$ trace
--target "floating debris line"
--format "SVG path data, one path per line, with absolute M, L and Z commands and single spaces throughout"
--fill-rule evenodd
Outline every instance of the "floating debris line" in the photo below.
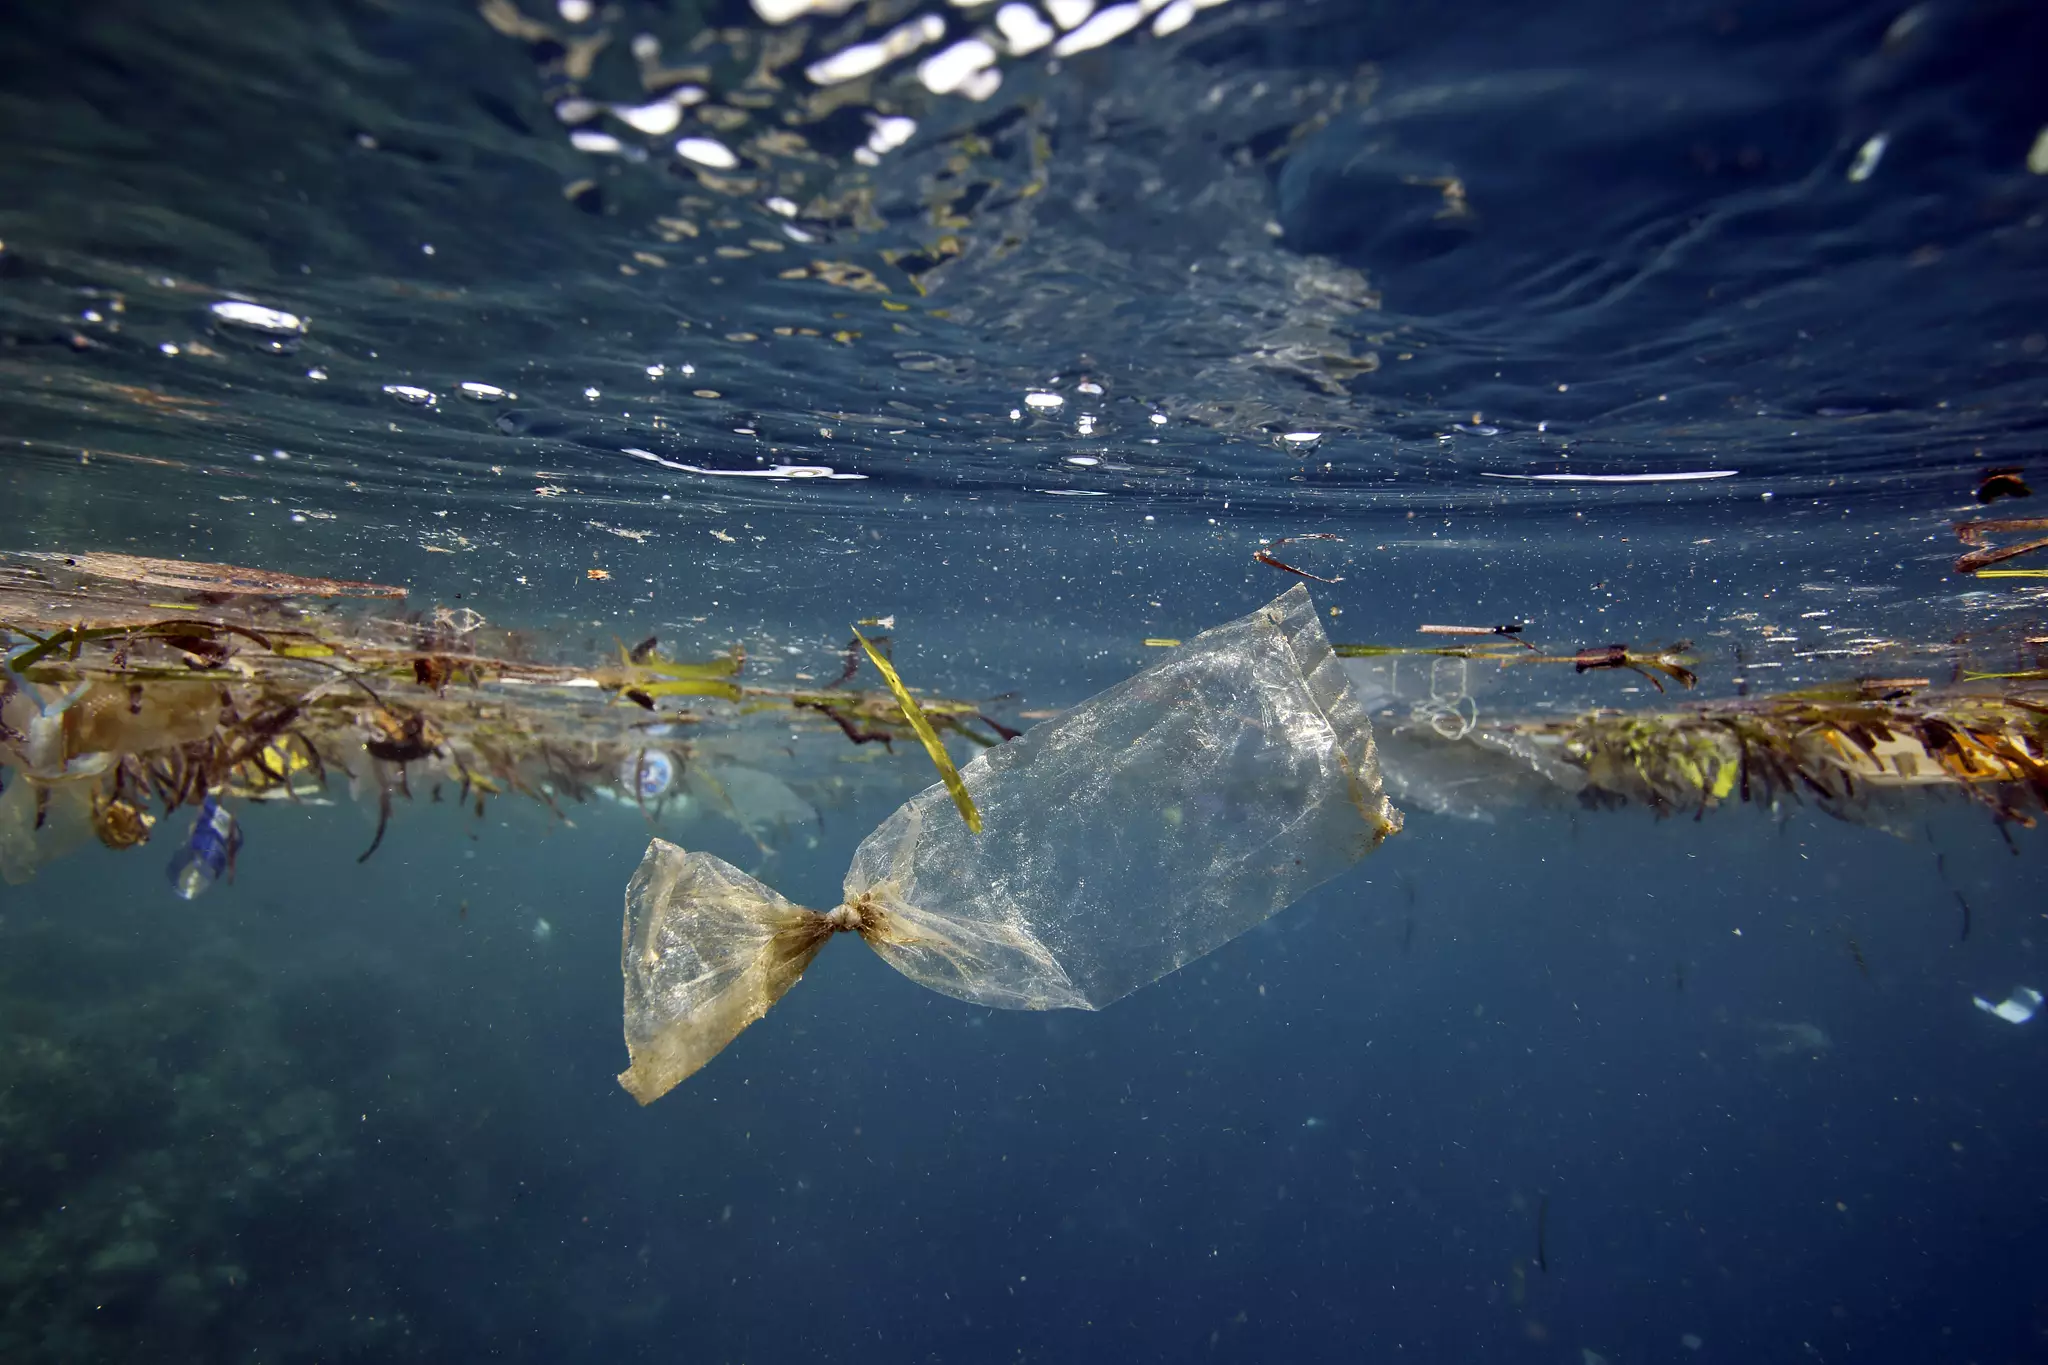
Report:
M 0 878 L 16 883 L 90 835 L 117 850 L 147 843 L 162 820 L 183 808 L 256 800 L 325 804 L 335 782 L 378 810 L 376 851 L 398 798 L 452 799 L 481 819 L 489 799 L 517 794 L 562 815 L 562 803 L 610 794 L 656 814 L 687 785 L 761 839 L 761 820 L 738 793 L 782 795 L 781 810 L 804 808 L 784 782 L 754 770 L 732 781 L 735 765 L 768 760 L 804 732 L 830 742 L 961 739 L 985 748 L 1015 734 L 971 702 L 922 696 L 912 703 L 923 726 L 905 717 L 903 684 L 874 691 L 748 682 L 743 648 L 697 662 L 664 658 L 654 637 L 591 665 L 528 658 L 533 646 L 466 606 L 381 616 L 403 588 L 116 555 L 18 555 L 0 558 Z M 230 854 L 240 839 L 221 832 L 218 847 Z M 809 763 L 807 773 L 829 776 L 830 763 Z
M 1395 728 L 1394 734 L 1407 741 L 1385 757 L 1390 771 L 1416 777 L 1446 760 L 1449 740 L 1462 743 L 1463 777 L 1494 787 L 1501 805 L 1512 799 L 1511 773 L 1533 773 L 1591 808 L 1643 805 L 1659 814 L 1701 814 L 1730 803 L 1811 804 L 1842 819 L 1863 820 L 1884 800 L 1906 794 L 1960 793 L 2003 822 L 2031 828 L 2048 804 L 2048 675 L 1937 687 L 1866 687 L 1858 682 L 1774 696 L 1702 701 L 1671 710 L 1625 711 L 1598 709 L 1571 716 L 1479 718 L 1453 735 L 1426 723 Z M 1476 753 L 1497 764 L 1493 783 L 1468 763 Z
M 232 878 L 241 832 L 232 823 L 239 802 L 329 804 L 336 789 L 377 812 L 377 829 L 362 857 L 379 847 L 399 800 L 451 801 L 480 819 L 492 798 L 519 796 L 566 820 L 565 803 L 607 796 L 659 817 L 690 799 L 732 818 L 766 851 L 772 838 L 816 814 L 791 783 L 829 789 L 880 770 L 844 766 L 849 746 L 922 747 L 951 789 L 951 740 L 986 749 L 1020 732 L 982 712 L 986 703 L 910 694 L 883 655 L 884 636 L 848 641 L 844 668 L 831 682 L 806 685 L 749 677 L 742 648 L 700 660 L 664 656 L 655 636 L 584 663 L 535 658 L 535 645 L 466 606 L 398 611 L 402 587 L 109 554 L 0 556 L 0 878 L 25 882 L 41 863 L 93 839 L 115 850 L 144 846 L 186 807 L 198 813 L 181 856 L 194 895 L 218 875 Z M 1778 695 L 1745 696 L 1628 712 L 1603 707 L 1551 715 L 1482 715 L 1461 686 L 1418 703 L 1385 733 L 1388 786 L 1422 809 L 1528 801 L 1530 774 L 1592 806 L 1646 805 L 1659 813 L 1700 813 L 1734 802 L 1816 804 L 1833 815 L 1868 819 L 1877 798 L 1908 793 L 1961 792 L 2001 822 L 2030 827 L 2048 803 L 2048 668 L 1975 671 L 1959 662 L 1953 684 L 1886 675 Z M 1539 652 L 1512 627 L 1432 627 L 1435 638 L 1486 633 L 1487 643 L 1429 646 L 1335 645 L 1349 659 L 1632 673 L 1692 689 L 1698 681 L 1686 644 L 1638 649 L 1618 644 L 1558 653 Z M 1425 793 L 1440 768 L 1461 795 L 1439 807 Z M 853 684 L 866 665 L 888 686 L 865 691 Z M 1175 638 L 1146 639 L 1155 648 L 1180 648 Z

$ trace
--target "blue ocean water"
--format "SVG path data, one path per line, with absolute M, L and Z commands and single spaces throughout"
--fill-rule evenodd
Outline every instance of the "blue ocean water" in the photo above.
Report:
M 1173 640 L 1251 611 L 1308 572 L 1333 640 L 1415 642 L 1418 623 L 1517 624 L 1547 651 L 1689 642 L 1703 697 L 2040 666 L 2040 580 L 1958 576 L 1957 520 L 2035 514 L 1974 496 L 1993 468 L 2036 479 L 2048 370 L 2048 24 L 2025 3 L 1284 4 L 995 6 L 351 3 L 170 8 L 113 1 L 0 16 L 0 383 L 9 551 L 152 555 L 404 585 L 408 610 L 473 609 L 550 659 L 600 661 L 649 634 L 686 660 L 743 644 L 752 671 L 830 679 L 855 621 L 886 616 L 910 681 L 1023 725 L 1132 674 Z M 2042 981 L 2041 834 L 1939 793 L 1836 820 L 1809 801 L 1672 814 L 1600 809 L 1530 781 L 1407 770 L 1407 829 L 1358 867 L 1242 938 L 1100 1013 L 987 1011 L 920 990 L 849 939 L 706 1069 L 645 1110 L 618 1089 L 620 896 L 651 832 L 731 859 L 805 905 L 831 906 L 855 845 L 932 774 L 920 752 L 805 737 L 786 756 L 815 815 L 765 837 L 706 811 L 500 801 L 480 820 L 414 791 L 369 859 L 375 803 L 244 804 L 235 880 L 183 903 L 163 883 L 183 814 L 141 850 L 81 849 L 0 890 L 0 1357 L 10 1360 L 986 1360 L 2027 1361 L 2047 1354 L 2048 1020 L 2011 1024 L 1973 1005 Z M 1678 705 L 1647 675 L 1408 659 L 1353 671 L 1396 766 L 1402 730 L 1442 719 Z M 876 42 L 871 74 L 820 65 Z M 1054 48 L 1111 16 L 1129 32 Z

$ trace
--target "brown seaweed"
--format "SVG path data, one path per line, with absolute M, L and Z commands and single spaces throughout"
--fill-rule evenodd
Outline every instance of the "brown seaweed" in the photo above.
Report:
M 1253 551 L 1253 558 L 1259 563 L 1308 580 L 1332 585 L 1343 582 L 1342 576 L 1326 577 L 1299 568 L 1283 561 L 1270 552 L 1267 547 Z M 1342 537 L 1329 533 L 1312 533 L 1279 538 L 1270 542 L 1270 549 L 1276 549 L 1291 543 L 1306 541 L 1342 541 Z
M 30 782 L 40 810 L 58 782 L 76 787 L 80 817 L 108 848 L 139 847 L 162 816 L 215 794 L 238 800 L 310 801 L 340 777 L 377 802 L 379 829 L 364 857 L 379 848 L 399 799 L 410 799 L 415 768 L 429 793 L 449 786 L 464 810 L 481 818 L 489 801 L 505 795 L 532 801 L 565 819 L 564 803 L 622 794 L 660 700 L 660 723 L 676 733 L 662 742 L 683 766 L 699 743 L 783 754 L 793 740 L 867 743 L 911 737 L 911 728 L 889 692 L 744 682 L 745 653 L 736 647 L 700 663 L 663 658 L 652 635 L 606 662 L 548 662 L 545 641 L 493 628 L 469 606 L 369 616 L 341 590 L 372 587 L 263 571 L 76 556 L 0 556 L 0 641 L 10 645 L 10 669 L 0 676 L 2 785 Z M 920 706 L 936 730 L 984 745 L 995 742 L 968 726 L 984 720 L 974 702 L 925 697 Z M 62 714 L 61 752 L 32 759 L 22 717 Z M 60 851 L 52 840 L 46 852 L 28 851 L 26 866 Z

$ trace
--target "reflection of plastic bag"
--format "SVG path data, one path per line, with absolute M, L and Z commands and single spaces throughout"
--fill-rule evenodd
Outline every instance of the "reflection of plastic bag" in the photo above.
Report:
M 1382 720 L 1377 736 L 1383 783 L 1389 794 L 1408 808 L 1490 823 L 1499 808 L 1531 804 L 1553 787 L 1574 794 L 1586 785 L 1586 773 L 1533 739 L 1488 725 L 1496 717 L 1499 666 L 1475 670 L 1470 659 L 1442 656 L 1391 656 L 1344 659 L 1345 670 L 1366 711 Z M 1516 761 L 1501 763 L 1503 753 Z
M 935 990 L 988 1006 L 1035 1009 L 1100 1007 L 1222 945 L 1360 859 L 1401 823 L 1381 791 L 1371 726 L 1354 699 L 1301 586 L 1259 611 L 1201 635 L 1148 669 L 967 765 L 961 773 L 985 829 L 971 834 L 940 785 L 914 796 L 861 844 L 845 882 L 845 902 L 827 914 L 795 906 L 719 859 L 654 840 L 628 890 L 623 959 L 629 1068 L 619 1080 L 645 1104 L 699 1068 L 792 985 L 833 932 L 857 931 L 898 970 Z
M 727 815 L 766 851 L 772 836 L 785 834 L 792 828 L 817 822 L 817 811 L 784 781 L 758 769 L 729 764 L 700 763 L 685 770 L 688 789 L 702 807 Z
M 41 864 L 54 860 L 84 843 L 92 835 L 90 786 L 81 782 L 37 783 L 17 769 L 5 772 L 6 788 L 0 795 L 0 880 L 12 886 L 29 882 Z

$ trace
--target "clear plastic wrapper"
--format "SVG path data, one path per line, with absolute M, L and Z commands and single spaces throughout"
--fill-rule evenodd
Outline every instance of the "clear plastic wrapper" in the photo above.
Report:
M 1016 1009 L 1099 1008 L 1215 949 L 1348 868 L 1401 826 L 1381 788 L 1372 730 L 1327 642 L 1305 588 L 1296 587 L 1259 611 L 1203 634 L 1136 675 L 966 765 L 960 774 L 983 828 L 973 833 L 943 786 L 930 787 L 902 806 L 858 847 L 835 910 L 804 910 L 719 859 L 654 840 L 628 890 L 623 952 L 626 1034 L 633 1063 L 620 1081 L 645 1104 L 696 1070 L 787 991 L 834 932 L 857 932 L 896 969 L 934 990 L 983 1005 Z

